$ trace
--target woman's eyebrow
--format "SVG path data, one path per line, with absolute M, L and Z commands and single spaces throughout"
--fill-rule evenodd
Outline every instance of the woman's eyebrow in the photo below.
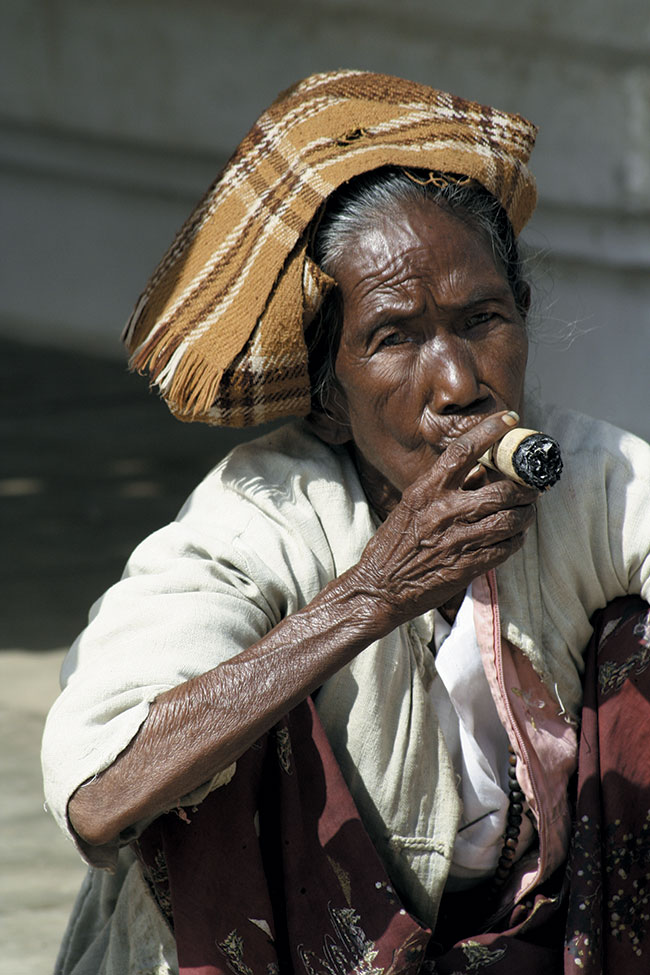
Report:
M 363 321 L 363 325 L 366 331 L 373 333 L 385 326 L 389 326 L 403 322 L 407 322 L 417 318 L 421 315 L 421 309 L 413 307 L 400 309 L 394 306 L 392 307 L 379 310 Z
M 510 285 L 506 282 L 496 282 L 495 280 L 494 284 L 486 285 L 479 285 L 473 289 L 462 303 L 462 306 L 468 307 L 492 300 L 511 300 L 513 297 Z
M 417 318 L 426 312 L 427 301 L 425 296 L 410 295 L 402 291 L 376 294 L 371 301 L 366 296 L 366 309 L 360 309 L 358 324 L 365 334 L 371 337 L 378 329 L 401 322 L 407 322 Z M 478 283 L 456 301 L 451 298 L 443 303 L 442 307 L 454 311 L 460 311 L 473 308 L 489 301 L 512 301 L 513 297 L 509 283 L 496 277 L 487 281 Z
M 361 317 L 361 324 L 364 330 L 373 333 L 381 327 L 399 322 L 407 322 L 425 313 L 426 309 L 426 300 L 418 301 L 410 300 L 405 295 L 402 302 L 392 298 L 383 305 L 379 302 L 375 308 L 368 311 L 367 316 Z M 479 284 L 457 301 L 450 299 L 440 307 L 460 311 L 473 308 L 489 301 L 496 301 L 500 302 L 513 300 L 512 292 L 508 283 L 496 281 L 492 284 Z
M 361 315 L 361 322 L 364 328 L 375 331 L 385 325 L 389 325 L 399 321 L 408 321 L 416 318 L 423 314 L 426 308 L 426 300 L 419 300 L 403 295 L 401 299 L 394 297 L 387 298 L 382 302 L 381 297 L 377 302 L 376 306 L 368 311 L 366 315 Z
M 495 282 L 494 286 L 490 285 L 479 285 L 467 293 L 455 297 L 450 296 L 438 307 L 449 312 L 461 312 L 481 306 L 489 302 L 505 303 L 513 301 L 513 294 L 508 284 L 501 285 Z

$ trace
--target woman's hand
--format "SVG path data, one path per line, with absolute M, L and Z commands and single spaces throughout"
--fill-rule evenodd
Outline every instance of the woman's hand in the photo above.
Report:
M 512 427 L 512 415 L 501 414 L 488 417 L 449 445 L 429 471 L 403 492 L 402 498 L 368 544 L 359 563 L 351 572 L 361 590 L 371 594 L 394 626 L 443 604 L 465 589 L 472 580 L 505 560 L 523 544 L 526 530 L 533 521 L 538 492 L 501 477 L 473 490 L 468 489 L 468 476 L 483 453 Z

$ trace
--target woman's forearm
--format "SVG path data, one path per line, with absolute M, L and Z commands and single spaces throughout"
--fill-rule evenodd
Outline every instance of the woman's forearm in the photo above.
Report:
M 110 767 L 75 792 L 68 805 L 69 820 L 80 837 L 92 847 L 113 843 L 126 827 L 176 806 L 179 800 L 226 768 L 277 721 L 367 646 L 393 628 L 386 612 L 364 587 L 358 575 L 350 571 L 326 587 L 307 607 L 284 620 L 258 643 L 203 675 L 196 677 L 157 697 L 136 737 Z

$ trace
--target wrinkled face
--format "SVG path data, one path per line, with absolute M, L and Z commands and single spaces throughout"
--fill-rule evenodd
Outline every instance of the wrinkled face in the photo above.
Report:
M 397 219 L 384 218 L 355 247 L 351 246 L 336 273 L 343 304 L 343 325 L 335 373 L 340 389 L 335 396 L 342 440 L 352 438 L 363 483 L 396 502 L 403 490 L 425 472 L 453 438 L 472 427 L 483 416 L 500 410 L 520 408 L 527 355 L 527 340 L 523 321 L 502 267 L 497 265 L 489 243 L 474 229 L 432 202 L 405 205 Z

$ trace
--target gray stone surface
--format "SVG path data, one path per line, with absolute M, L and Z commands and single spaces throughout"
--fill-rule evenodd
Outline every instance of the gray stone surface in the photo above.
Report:
M 43 808 L 39 753 L 44 718 L 58 691 L 58 674 L 64 651 L 83 625 L 90 603 L 119 576 L 126 557 L 139 539 L 171 518 L 193 486 L 237 437 L 176 422 L 141 379 L 128 375 L 121 363 L 0 340 L 0 387 L 6 398 L 0 417 L 0 534 L 3 557 L 0 561 L 0 846 L 0 975 L 50 975 L 57 948 L 84 870 L 81 860 Z
M 59 668 L 64 651 L 3 650 L 0 654 L 0 739 L 4 743 L 0 752 L 0 918 L 0 975 L 47 975 L 52 972 L 58 946 L 75 896 L 84 873 L 84 865 L 71 844 L 65 839 L 43 807 L 39 757 L 40 741 L 45 715 L 57 693 Z

